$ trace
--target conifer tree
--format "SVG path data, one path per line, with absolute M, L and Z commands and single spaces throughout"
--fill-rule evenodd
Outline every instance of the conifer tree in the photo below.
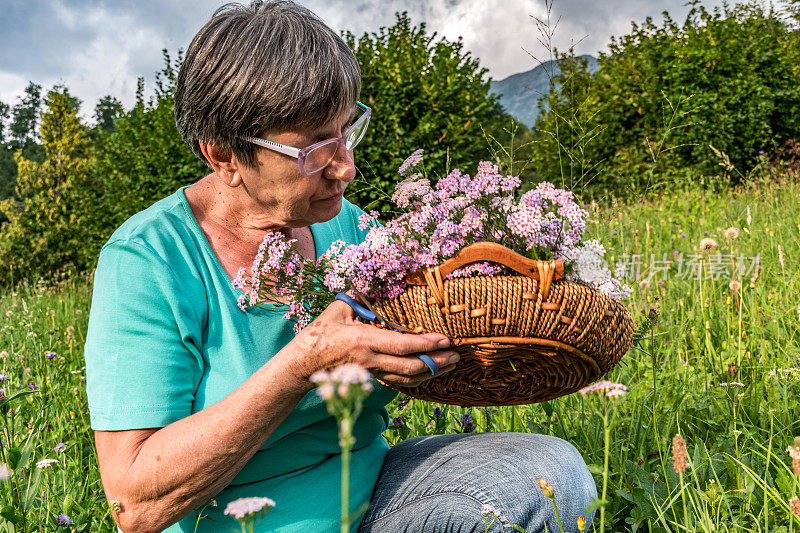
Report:
M 44 162 L 28 161 L 20 151 L 15 156 L 18 173 L 16 197 L 0 201 L 0 208 L 9 220 L 0 230 L 0 281 L 18 280 L 22 276 L 48 276 L 58 271 L 86 268 L 92 261 L 92 242 L 87 232 L 87 219 L 93 211 L 96 194 L 93 173 L 93 153 L 87 128 L 78 117 L 80 100 L 70 95 L 66 87 L 57 85 L 47 94 L 41 120 L 40 136 L 45 154 Z

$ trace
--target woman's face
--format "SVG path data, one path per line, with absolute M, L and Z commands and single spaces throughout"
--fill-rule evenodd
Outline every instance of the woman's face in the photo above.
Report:
M 355 175 L 355 167 L 352 155 L 341 145 L 334 158 L 328 166 L 311 175 L 304 175 L 300 173 L 297 159 L 265 148 L 258 149 L 256 153 L 258 168 L 242 169 L 242 182 L 249 195 L 269 217 L 271 221 L 282 227 L 303 227 L 316 223 L 328 221 L 337 215 L 341 209 L 343 192 Z M 351 113 L 347 111 L 328 124 L 318 129 L 309 131 L 291 131 L 269 134 L 265 139 L 301 149 L 322 140 L 342 136 Z

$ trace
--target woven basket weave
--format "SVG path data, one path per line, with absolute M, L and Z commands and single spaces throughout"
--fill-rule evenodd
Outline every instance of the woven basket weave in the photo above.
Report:
M 505 248 L 500 259 L 496 257 L 499 245 L 479 242 L 478 249 L 468 250 L 449 270 L 474 260 L 476 254 L 526 274 L 524 275 L 443 279 L 445 272 L 425 273 L 426 285 L 412 284 L 398 299 L 373 301 L 374 308 L 386 318 L 417 332 L 440 332 L 450 337 L 461 358 L 455 370 L 415 387 L 394 387 L 400 391 L 415 398 L 463 406 L 514 405 L 541 402 L 577 391 L 609 371 L 630 348 L 634 326 L 631 314 L 624 306 L 589 286 L 564 280 L 552 280 L 553 273 L 563 272 L 563 266 L 530 261 Z M 506 260 L 517 255 L 514 261 Z

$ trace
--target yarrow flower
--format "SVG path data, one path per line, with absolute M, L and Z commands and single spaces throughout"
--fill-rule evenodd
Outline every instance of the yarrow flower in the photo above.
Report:
M 793 496 L 789 501 L 789 506 L 792 513 L 796 516 L 800 516 L 800 500 L 797 496 Z
M 63 452 L 66 447 L 65 443 L 61 442 L 62 443 L 59 443 L 54 447 L 54 451 L 58 453 L 59 452 Z
M 599 381 L 589 385 L 579 390 L 579 393 L 584 395 L 596 392 L 599 393 L 605 393 L 605 396 L 610 397 L 621 396 L 627 393 L 628 388 L 624 384 L 616 383 L 605 380 L 603 381 Z
M 42 459 L 36 463 L 36 467 L 40 469 L 43 469 L 48 468 L 54 465 L 59 463 L 59 461 L 55 459 Z
M 363 213 L 357 218 L 360 231 L 368 230 L 362 243 L 354 244 L 336 241 L 316 261 L 304 259 L 296 249 L 296 242 L 277 232 L 266 234 L 250 269 L 240 268 L 232 284 L 241 291 L 237 302 L 242 311 L 254 306 L 277 306 L 285 310 L 284 319 L 295 321 L 295 332 L 299 331 L 331 303 L 334 294 L 351 290 L 371 298 L 395 299 L 406 290 L 405 278 L 410 273 L 436 266 L 470 244 L 486 241 L 496 242 L 532 259 L 563 260 L 567 279 L 583 282 L 617 301 L 630 297 L 631 288 L 621 283 L 619 272 L 612 273 L 605 263 L 605 248 L 597 241 L 580 242 L 587 228 L 588 212 L 580 206 L 571 192 L 544 181 L 519 197 L 520 177 L 502 175 L 497 165 L 486 161 L 479 163 L 474 177 L 455 169 L 434 183 L 427 178 L 422 163 L 423 151 L 417 149 L 399 168 L 401 179 L 391 197 L 402 213 L 382 226 L 377 223 L 378 212 Z M 449 274 L 448 278 L 503 275 L 509 272 L 503 267 L 489 262 L 478 262 L 466 265 Z M 330 396 L 330 387 L 321 387 L 321 391 Z
M 353 391 L 366 392 L 372 392 L 373 386 L 370 380 L 372 376 L 368 371 L 359 365 L 350 364 L 346 364 L 335 368 L 330 371 L 319 371 L 313 374 L 310 378 L 311 382 L 318 385 L 317 393 L 322 398 L 327 401 L 334 399 L 334 397 L 345 398 Z
M 228 503 L 224 511 L 224 515 L 231 516 L 236 519 L 241 519 L 267 511 L 274 507 L 275 503 L 272 499 L 264 497 L 247 497 L 234 500 Z
M 0 483 L 7 480 L 13 475 L 13 470 L 5 463 L 0 463 Z
M 485 516 L 493 515 L 496 518 L 500 518 L 500 512 L 495 508 L 491 505 L 487 504 L 483 504 L 481 512 Z

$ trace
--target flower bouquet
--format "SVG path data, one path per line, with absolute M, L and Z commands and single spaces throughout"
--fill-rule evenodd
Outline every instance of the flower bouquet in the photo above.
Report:
M 604 264 L 604 248 L 597 240 L 581 241 L 589 214 L 576 203 L 572 193 L 544 182 L 521 195 L 519 177 L 499 175 L 497 166 L 482 161 L 473 178 L 456 169 L 432 184 L 422 167 L 422 150 L 416 151 L 399 168 L 401 178 L 391 199 L 401 213 L 381 226 L 374 211 L 360 216 L 359 229 L 369 231 L 361 244 L 334 243 L 317 261 L 303 260 L 291 241 L 277 232 L 266 236 L 249 271 L 242 268 L 233 283 L 245 293 L 238 304 L 244 310 L 253 305 L 283 307 L 298 332 L 332 302 L 337 293 L 348 291 L 388 323 L 400 324 L 404 331 L 442 333 L 450 337 L 461 358 L 455 370 L 414 388 L 394 387 L 413 397 L 465 406 L 522 404 L 544 401 L 579 390 L 611 369 L 631 346 L 634 320 L 621 302 L 631 293 Z

